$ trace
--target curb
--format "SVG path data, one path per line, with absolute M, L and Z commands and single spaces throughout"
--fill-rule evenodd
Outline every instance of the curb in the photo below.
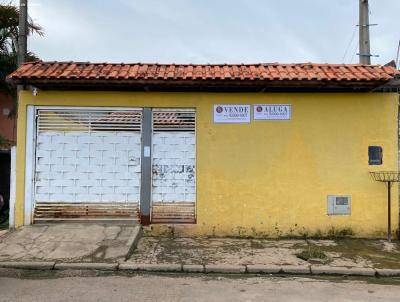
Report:
M 400 269 L 376 269 L 377 275 L 383 277 L 400 277 Z
M 222 265 L 214 264 L 204 265 L 172 264 L 155 264 L 119 263 L 67 263 L 27 261 L 27 262 L 10 261 L 8 262 L 0 262 L 0 268 L 13 269 L 44 270 L 89 270 L 139 272 L 157 272 L 215 274 L 251 274 L 288 275 L 308 275 L 321 276 L 325 275 L 338 276 L 388 277 L 400 277 L 400 269 L 378 269 L 368 268 L 317 266 L 313 265 L 307 266 L 252 265 Z
M 205 273 L 205 269 L 204 265 L 190 265 L 184 264 L 183 267 L 183 272 L 192 273 Z
M 56 263 L 54 267 L 55 270 L 66 270 L 70 269 L 81 270 L 110 270 L 114 271 L 118 269 L 118 264 L 116 263 Z
M 332 275 L 353 276 L 368 276 L 372 277 L 376 275 L 377 273 L 378 272 L 374 269 L 370 268 L 364 268 L 350 267 L 352 268 L 344 267 L 338 267 L 318 266 L 311 266 L 311 273 L 314 275 Z
M 309 265 L 303 266 L 305 265 L 297 266 L 292 266 L 286 265 L 281 267 L 281 271 L 286 274 L 301 275 L 307 275 L 311 274 L 311 266 Z
M 208 273 L 214 273 L 233 274 L 241 274 L 246 273 L 246 266 L 244 265 L 205 265 L 205 272 Z
M 274 265 L 247 265 L 247 272 L 249 273 L 272 274 L 276 274 L 280 273 L 282 269 L 280 266 Z
M 0 268 L 11 268 L 20 269 L 39 270 L 53 270 L 56 263 L 54 262 L 37 262 L 31 261 L 33 262 L 0 262 Z
M 182 270 L 182 265 L 180 264 L 139 264 L 131 263 L 133 264 L 127 263 L 122 263 L 124 264 L 119 264 L 118 268 L 119 270 L 132 271 L 138 271 L 159 272 L 181 272 Z

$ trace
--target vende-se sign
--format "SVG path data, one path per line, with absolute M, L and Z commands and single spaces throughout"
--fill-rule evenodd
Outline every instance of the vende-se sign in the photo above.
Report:
M 259 105 L 254 105 L 254 120 L 290 120 L 291 118 L 291 105 L 287 104 L 257 104 Z
M 214 123 L 250 123 L 251 108 L 250 105 L 234 105 L 218 104 L 213 106 L 213 117 Z

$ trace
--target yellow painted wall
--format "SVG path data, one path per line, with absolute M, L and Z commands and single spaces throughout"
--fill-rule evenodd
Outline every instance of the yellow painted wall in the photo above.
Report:
M 174 233 L 180 235 L 229 235 L 252 236 L 311 235 L 321 232 L 325 234 L 333 227 L 339 230 L 349 228 L 358 236 L 384 236 L 387 224 L 387 192 L 384 184 L 375 182 L 370 178 L 369 171 L 386 170 L 397 170 L 397 115 L 398 95 L 390 93 L 308 93 L 146 93 L 124 92 L 66 92 L 40 91 L 36 97 L 24 90 L 21 94 L 18 124 L 17 169 L 17 193 L 16 224 L 23 225 L 26 116 L 26 105 L 157 107 L 174 107 L 197 108 L 197 224 L 175 226 Z M 292 121 L 253 121 L 249 124 L 212 124 L 212 104 L 234 104 L 292 104 Z M 343 194 L 352 196 L 352 216 L 327 216 L 327 198 L 328 194 Z M 368 166 L 368 145 L 379 145 L 383 147 L 383 166 Z M 398 194 L 396 185 L 393 189 L 392 215 L 393 229 L 398 229 Z M 167 227 L 154 225 L 150 229 L 155 233 L 167 231 Z

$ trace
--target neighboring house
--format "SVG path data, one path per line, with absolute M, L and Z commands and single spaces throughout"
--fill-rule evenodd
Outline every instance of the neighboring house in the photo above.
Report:
M 11 97 L 3 92 L 0 92 L 0 134 L 1 140 L 6 142 L 0 145 L 0 195 L 3 196 L 5 206 L 3 207 L 3 211 L 8 208 L 8 205 L 10 193 L 10 172 L 11 158 L 10 151 L 12 146 L 15 145 L 16 139 L 16 118 L 9 115 L 13 111 L 14 104 Z M 0 222 L 2 210 L 0 204 Z
M 385 185 L 372 181 L 369 171 L 398 170 L 397 141 L 398 94 L 387 92 L 386 87 L 393 86 L 399 74 L 393 67 L 350 65 L 314 64 L 198 65 L 184 65 L 33 62 L 25 64 L 10 76 L 12 82 L 26 87 L 20 93 L 17 154 L 16 226 L 52 221 L 111 220 L 134 222 L 138 217 L 143 225 L 151 224 L 154 232 L 163 231 L 165 226 L 174 225 L 174 234 L 193 235 L 275 236 L 325 234 L 333 230 L 351 232 L 359 236 L 382 236 L 386 233 L 387 213 Z M 393 230 L 398 228 L 398 199 L 392 202 Z
M 0 137 L 9 141 L 8 145 L 0 146 L 0 150 L 9 150 L 11 146 L 15 144 L 16 140 L 16 118 L 10 115 L 14 107 L 12 99 L 10 96 L 0 91 Z

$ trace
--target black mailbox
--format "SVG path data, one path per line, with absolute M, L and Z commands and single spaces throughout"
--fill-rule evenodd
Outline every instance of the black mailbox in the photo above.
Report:
M 378 146 L 369 146 L 368 149 L 368 154 L 369 162 L 368 160 L 369 165 L 382 165 L 383 161 L 383 151 L 382 147 Z

